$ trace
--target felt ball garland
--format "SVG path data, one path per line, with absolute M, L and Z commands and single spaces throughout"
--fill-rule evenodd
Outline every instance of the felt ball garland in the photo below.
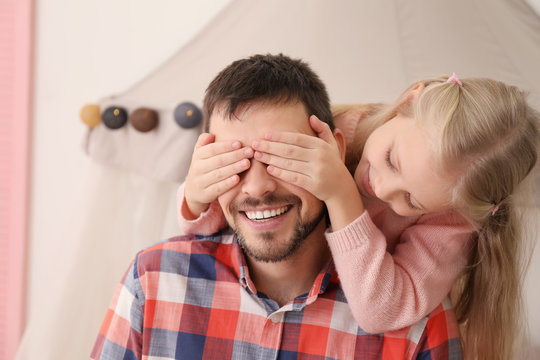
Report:
M 140 107 L 135 109 L 128 116 L 128 112 L 124 107 L 118 106 L 109 106 L 100 115 L 100 107 L 96 104 L 86 104 L 81 109 L 79 115 L 82 121 L 91 129 L 102 123 L 106 127 L 111 130 L 116 130 L 125 126 L 128 122 L 136 130 L 143 133 L 146 133 L 156 129 L 159 123 L 159 115 L 157 111 L 153 109 L 145 107 Z M 176 124 L 182 128 L 189 129 L 198 126 L 202 120 L 202 112 L 196 105 L 190 102 L 183 102 L 175 107 L 173 114 Z

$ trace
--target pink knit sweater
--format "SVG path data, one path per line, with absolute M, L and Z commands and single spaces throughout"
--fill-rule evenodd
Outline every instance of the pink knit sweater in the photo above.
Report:
M 378 333 L 399 329 L 417 322 L 431 312 L 448 294 L 457 277 L 466 265 L 470 244 L 470 237 L 473 229 L 460 215 L 451 211 L 411 217 L 403 217 L 396 214 L 383 202 L 377 199 L 362 197 L 366 211 L 350 225 L 337 231 L 327 230 L 326 236 L 346 298 L 354 316 L 361 328 L 367 332 Z M 185 218 L 184 185 L 178 189 L 178 219 L 180 227 L 184 233 L 195 233 L 203 235 L 213 234 L 227 225 L 217 201 L 211 204 L 208 210 L 195 220 L 190 221 Z M 351 130 L 346 132 L 346 137 L 350 140 Z

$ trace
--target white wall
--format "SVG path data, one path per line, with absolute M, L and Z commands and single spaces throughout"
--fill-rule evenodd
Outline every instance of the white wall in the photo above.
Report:
M 50 281 L 55 273 L 63 271 L 66 259 L 61 256 L 72 243 L 67 242 L 62 232 L 77 210 L 77 200 L 89 163 L 81 147 L 86 129 L 78 114 L 82 105 L 125 90 L 166 60 L 190 39 L 227 4 L 230 0 L 160 0 L 156 1 L 138 0 L 102 0 L 86 1 L 48 0 L 36 2 L 35 57 L 35 76 L 32 179 L 31 192 L 32 197 L 30 226 L 28 292 L 28 321 L 40 308 L 40 298 L 47 296 Z

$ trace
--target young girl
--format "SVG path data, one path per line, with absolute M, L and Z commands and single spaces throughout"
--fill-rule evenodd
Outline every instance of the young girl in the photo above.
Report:
M 339 171 L 327 171 L 339 167 L 337 145 L 327 125 L 312 116 L 309 121 L 319 137 L 287 133 L 272 133 L 246 149 L 237 144 L 208 146 L 213 140 L 210 134 L 202 135 L 194 153 L 194 159 L 184 187 L 179 188 L 179 222 L 184 232 L 210 234 L 227 225 L 215 199 L 239 181 L 237 174 L 249 167 L 249 157 L 268 164 L 268 172 L 279 179 L 304 188 L 326 202 L 332 226 L 327 238 L 345 294 L 356 320 L 364 330 L 375 333 L 402 328 L 423 318 L 448 295 L 454 283 L 453 301 L 462 330 L 466 358 L 505 359 L 515 356 L 517 338 L 524 325 L 521 321 L 522 236 L 514 197 L 518 186 L 537 164 L 539 115 L 527 105 L 524 94 L 514 87 L 489 79 L 459 79 L 454 76 L 420 81 L 407 89 L 394 105 L 351 106 L 334 109 L 335 125 L 344 131 L 349 147 L 345 161 L 359 189 L 350 187 L 352 180 Z M 219 168 L 219 174 L 210 185 L 204 175 Z M 197 162 L 214 158 L 212 165 L 198 166 Z

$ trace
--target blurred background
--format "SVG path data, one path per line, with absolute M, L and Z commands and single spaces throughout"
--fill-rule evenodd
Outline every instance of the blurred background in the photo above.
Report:
M 540 110 L 540 51 L 540 0 L 442 1 L 435 5 L 428 1 L 314 1 L 276 2 L 227 0 L 161 1 L 126 0 L 78 2 L 65 0 L 0 0 L 0 142 L 0 192 L 0 360 L 17 359 L 70 359 L 87 358 L 113 290 L 137 249 L 178 233 L 175 221 L 175 190 L 189 164 L 192 143 L 200 129 L 167 128 L 161 121 L 171 117 L 177 103 L 188 101 L 200 106 L 207 82 L 231 60 L 258 52 L 282 52 L 306 59 L 327 83 L 333 102 L 391 101 L 413 80 L 454 71 L 463 76 L 489 76 L 518 85 L 530 92 L 533 104 Z M 161 130 L 183 137 L 181 142 L 166 149 L 161 131 L 144 137 L 132 131 L 111 135 L 99 126 L 92 131 L 78 116 L 82 107 L 92 102 L 102 109 L 116 104 L 131 110 L 142 106 L 158 109 Z M 540 260 L 537 249 L 527 278 L 526 289 L 533 346 L 540 347 L 540 325 L 539 294 Z M 152 158 L 140 159 L 149 153 L 163 155 L 163 162 L 179 160 L 180 166 L 164 170 Z M 132 150 L 144 155 L 115 157 L 110 154 Z M 538 220 L 538 199 L 527 205 Z M 358 22 L 350 20 L 351 8 L 358 11 Z M 449 46 L 463 51 L 443 53 Z M 419 27 L 407 26 L 417 17 Z M 282 38 L 289 36 L 289 43 L 281 45 Z

